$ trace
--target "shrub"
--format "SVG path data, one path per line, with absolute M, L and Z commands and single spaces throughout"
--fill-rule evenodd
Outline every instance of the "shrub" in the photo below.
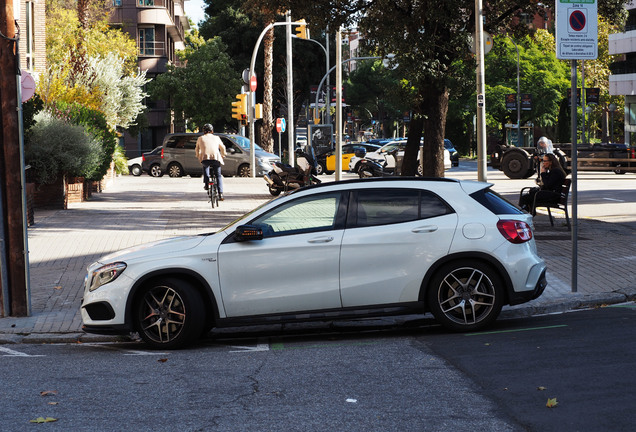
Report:
M 41 112 L 36 118 L 36 122 L 25 137 L 25 162 L 31 166 L 31 174 L 38 183 L 47 184 L 55 182 L 59 175 L 64 175 L 89 178 L 94 178 L 100 165 L 102 150 L 100 145 L 92 135 L 86 131 L 84 127 L 70 124 Z

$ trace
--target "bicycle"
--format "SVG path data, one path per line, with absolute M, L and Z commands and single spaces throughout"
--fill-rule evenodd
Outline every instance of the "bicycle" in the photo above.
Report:
M 208 189 L 207 190 L 208 196 L 210 200 L 211 206 L 212 208 L 219 205 L 219 200 L 220 194 L 218 190 L 218 185 L 216 181 L 215 175 L 211 175 L 209 179 Z

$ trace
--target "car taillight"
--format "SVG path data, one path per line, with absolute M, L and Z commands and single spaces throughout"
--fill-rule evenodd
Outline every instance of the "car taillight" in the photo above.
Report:
M 517 244 L 523 243 L 528 241 L 532 239 L 532 230 L 530 226 L 525 222 L 516 220 L 501 220 L 497 222 L 497 227 L 501 233 L 506 239 L 512 243 Z
M 142 154 L 142 161 L 146 161 L 145 155 Z
M 161 153 L 161 157 L 163 160 L 164 156 L 164 150 L 162 147 Z

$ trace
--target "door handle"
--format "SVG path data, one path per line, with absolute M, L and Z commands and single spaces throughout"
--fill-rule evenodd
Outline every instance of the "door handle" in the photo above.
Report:
M 412 229 L 412 232 L 415 233 L 427 233 L 434 232 L 438 230 L 438 226 L 432 225 L 428 226 L 419 227 Z
M 320 236 L 322 237 L 318 237 L 308 240 L 309 243 L 326 243 L 330 242 L 334 240 L 334 237 L 330 236 Z

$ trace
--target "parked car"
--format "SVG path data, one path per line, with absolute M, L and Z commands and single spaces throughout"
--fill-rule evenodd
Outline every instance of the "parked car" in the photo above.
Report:
M 135 330 L 150 347 L 168 349 L 188 345 L 215 327 L 311 320 L 331 320 L 391 314 L 431 313 L 444 326 L 455 331 L 475 331 L 487 327 L 497 318 L 503 305 L 524 303 L 541 295 L 546 285 L 546 263 L 537 255 L 530 214 L 524 212 L 491 190 L 491 183 L 445 179 L 419 179 L 394 177 L 333 182 L 302 188 L 268 202 L 213 234 L 178 237 L 160 241 L 107 255 L 88 267 L 81 311 L 84 331 L 95 333 L 127 333 Z
M 354 156 L 356 149 L 363 148 L 366 152 L 371 152 L 379 150 L 380 146 L 375 144 L 361 143 L 355 144 L 346 144 L 342 146 L 342 166 L 345 170 L 348 168 L 350 159 Z M 317 156 L 317 164 L 318 162 L 317 174 L 332 174 L 336 168 L 336 161 L 335 150 L 330 150 Z
M 162 149 L 161 171 L 172 177 L 180 177 L 184 175 L 191 175 L 198 176 L 202 175 L 201 165 L 195 154 L 196 139 L 202 134 L 194 133 L 168 134 L 164 139 Z M 242 136 L 230 134 L 214 134 L 220 137 L 226 147 L 227 153 L 222 170 L 222 176 L 234 176 L 247 177 L 251 176 L 250 163 L 250 140 Z M 272 170 L 272 163 L 281 159 L 276 155 L 266 152 L 259 146 L 255 144 L 256 176 L 261 176 Z
M 129 173 L 135 176 L 140 176 L 142 173 L 142 156 L 127 160 L 127 164 L 129 171 Z
M 145 172 L 154 177 L 160 177 L 164 174 L 161 169 L 162 149 L 161 145 L 160 147 L 155 147 L 152 151 L 148 152 L 142 154 L 142 164 L 141 164 L 143 172 Z
M 407 141 L 406 139 L 397 140 L 391 141 L 374 152 L 367 153 L 364 157 L 378 162 L 383 166 L 386 160 L 385 170 L 395 171 L 396 161 L 395 157 L 389 155 L 394 149 L 398 148 L 397 159 L 401 161 L 404 155 L 404 151 Z M 351 172 L 358 173 L 359 163 L 362 158 L 361 155 L 351 157 L 349 164 L 349 169 Z M 447 170 L 451 168 L 452 164 L 450 153 L 447 149 L 444 149 L 444 169 Z M 418 166 L 418 175 L 422 175 L 421 167 Z
M 449 139 L 444 139 L 444 148 L 449 151 L 449 156 L 453 167 L 455 167 L 459 166 L 459 154 L 452 143 Z

